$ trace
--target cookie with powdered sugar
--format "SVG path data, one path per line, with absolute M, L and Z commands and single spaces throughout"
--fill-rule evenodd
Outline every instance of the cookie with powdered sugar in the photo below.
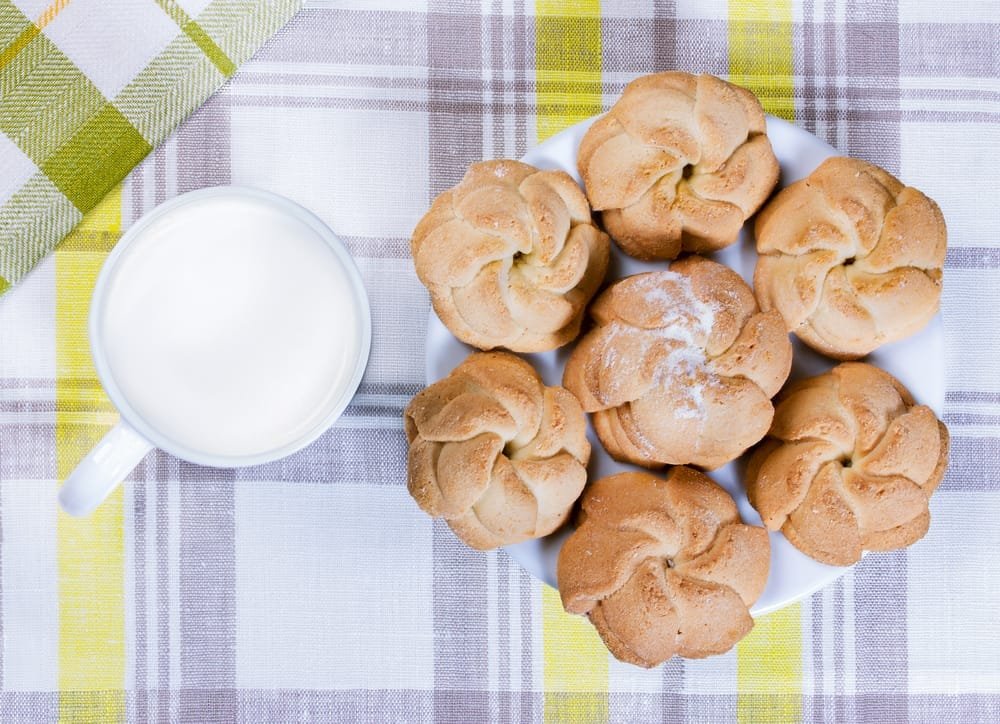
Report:
M 774 412 L 771 400 L 788 377 L 793 352 L 782 318 L 777 312 L 761 312 L 749 286 L 732 269 L 701 257 L 691 256 L 672 263 L 669 270 L 640 274 L 622 279 L 605 290 L 589 309 L 595 325 L 580 341 L 567 361 L 563 382 L 589 413 L 602 444 L 613 458 L 653 468 L 665 465 L 693 464 L 710 470 L 734 459 L 767 434 Z

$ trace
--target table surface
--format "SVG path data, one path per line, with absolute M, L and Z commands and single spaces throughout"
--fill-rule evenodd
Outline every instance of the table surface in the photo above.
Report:
M 616 721 L 812 720 L 925 721 L 1000 720 L 1000 577 L 994 571 L 1000 548 L 1000 222 L 1000 35 L 998 2 L 715 1 L 615 2 L 357 2 L 312 2 L 92 212 L 69 238 L 0 303 L 0 721 L 127 720 Z M 791 119 L 846 153 L 878 163 L 939 201 L 949 225 L 949 245 L 943 301 L 948 377 L 944 418 L 952 433 L 952 465 L 931 504 L 933 524 L 927 537 L 906 551 L 868 556 L 853 572 L 812 598 L 759 620 L 753 633 L 728 655 L 640 670 L 614 661 L 585 621 L 563 614 L 556 594 L 531 578 L 503 553 L 474 553 L 421 513 L 406 493 L 402 408 L 422 385 L 428 301 L 410 262 L 408 235 L 435 195 L 458 181 L 468 164 L 484 157 L 518 157 L 541 139 L 608 106 L 635 75 L 672 68 L 717 73 L 755 89 L 770 112 Z M 57 484 L 115 419 L 90 366 L 85 327 L 89 292 L 104 255 L 134 219 L 177 193 L 227 182 L 255 186 L 288 196 L 316 212 L 345 240 L 358 262 L 372 301 L 374 333 L 372 360 L 357 397 L 334 428 L 308 449 L 275 464 L 238 470 L 211 470 L 153 452 L 93 517 L 75 521 L 56 511 Z

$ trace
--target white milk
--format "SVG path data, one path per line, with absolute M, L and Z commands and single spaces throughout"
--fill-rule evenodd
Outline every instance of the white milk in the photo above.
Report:
M 266 201 L 232 195 L 198 199 L 177 207 L 153 223 L 126 249 L 109 280 L 99 324 L 110 376 L 139 417 L 166 438 L 190 449 L 214 455 L 245 456 L 266 453 L 301 439 L 322 422 L 350 383 L 361 341 L 349 276 L 330 246 L 312 228 Z

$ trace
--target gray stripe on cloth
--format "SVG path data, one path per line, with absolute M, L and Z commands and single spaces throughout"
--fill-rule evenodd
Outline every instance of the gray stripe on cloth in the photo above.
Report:
M 896 2 L 873 3 L 866 0 L 848 0 L 846 10 L 846 44 L 840 51 L 846 53 L 848 118 L 846 153 L 871 161 L 895 174 L 899 174 L 900 154 L 900 120 L 885 112 L 900 107 L 899 85 L 900 65 L 899 30 Z M 853 122 L 851 115 L 856 111 L 868 112 L 872 117 L 868 123 Z M 869 87 L 877 88 L 882 95 L 878 103 L 869 102 L 865 89 Z M 864 83 L 851 80 L 856 77 L 865 77 Z
M 941 724 L 943 722 L 1000 722 L 1000 694 L 995 693 L 965 693 L 954 695 L 934 694 L 936 695 L 917 694 L 908 696 L 908 711 L 911 723 Z
M 533 647 L 533 629 L 532 600 L 537 586 L 542 585 L 518 565 L 517 570 L 517 578 L 519 593 L 519 620 L 521 640 L 521 655 L 520 688 L 521 692 L 528 692 L 533 690 L 533 658 L 535 654 Z M 536 699 L 521 697 L 520 704 L 520 722 L 533 721 L 542 717 L 544 705 L 544 698 L 540 697 Z
M 433 564 L 434 692 L 433 719 L 439 722 L 473 722 L 487 719 L 490 711 L 486 691 L 488 679 L 487 570 L 485 557 L 462 544 L 439 518 L 434 521 L 432 538 Z M 432 198 L 460 180 L 469 164 L 480 159 L 483 153 L 481 76 L 482 72 L 482 33 L 479 3 L 471 1 L 460 4 L 443 0 L 430 0 L 426 26 L 428 74 L 429 146 L 429 191 Z
M 952 436 L 950 443 L 949 465 L 940 488 L 941 491 L 982 492 L 1000 490 L 1000 440 L 997 436 L 981 437 Z
M 941 101 L 980 101 L 994 103 L 1000 103 L 1000 87 L 994 88 L 980 88 L 927 87 L 923 88 L 909 88 L 901 89 L 903 99 L 919 99 Z
M 737 704 L 737 694 L 676 694 L 672 692 L 647 693 L 643 692 L 608 692 L 609 709 L 614 712 L 616 720 L 628 722 L 664 721 L 671 724 L 681 721 L 705 723 L 734 721 Z M 764 694 L 760 703 L 755 704 L 755 711 L 764 711 L 774 701 Z M 675 708 L 685 712 L 687 718 L 682 720 L 667 714 Z M 646 711 L 651 712 L 650 716 L 643 718 L 640 714 Z M 637 716 L 629 717 L 634 712 Z
M 374 382 L 363 384 L 358 393 L 373 396 L 384 395 L 403 399 L 388 400 L 383 404 L 352 404 L 345 411 L 342 423 L 337 424 L 306 449 L 284 459 L 264 465 L 236 469 L 236 480 L 265 480 L 291 482 L 359 482 L 357 470 L 372 469 L 366 481 L 375 484 L 403 484 L 395 459 L 405 459 L 406 443 L 402 428 L 402 413 L 408 398 L 423 388 L 421 383 L 390 383 Z M 53 479 L 53 463 L 47 446 L 53 433 L 52 425 L 20 425 L 2 424 L 0 428 L 0 450 L 9 445 L 16 454 L 0 456 L 0 471 L 7 478 Z M 996 459 L 996 442 L 991 439 L 957 437 L 953 438 L 953 449 L 965 451 L 970 445 L 980 457 L 985 453 L 987 462 Z M 977 468 L 980 461 L 963 453 L 953 455 L 952 474 L 963 470 L 963 460 Z M 981 481 L 976 484 L 961 476 L 951 481 L 950 489 L 985 489 Z M 351 428 L 351 419 L 370 418 L 381 427 Z M 141 466 L 128 476 L 130 480 L 146 480 L 145 468 Z M 971 421 L 971 416 L 955 415 L 952 422 Z
M 674 657 L 662 666 L 662 681 L 664 702 L 659 710 L 661 720 L 666 723 L 685 720 L 688 714 L 684 707 L 685 666 L 684 660 L 678 657 Z
M 423 383 L 380 381 L 371 381 L 363 380 L 358 390 L 358 394 L 378 395 L 391 395 L 395 396 L 400 395 L 413 396 L 423 388 Z
M 165 201 L 167 196 L 167 165 L 168 143 L 160 144 L 150 155 L 152 166 L 154 182 L 154 191 L 153 200 L 155 205 L 159 205 Z
M 0 379 L 0 390 L 28 390 L 33 389 L 37 390 L 50 391 L 54 396 L 55 383 L 55 379 L 50 377 L 4 377 Z
M 809 22 L 814 12 L 814 0 L 803 0 L 802 12 L 804 20 L 800 33 L 794 33 L 794 38 L 801 38 L 801 52 L 799 59 L 801 65 L 796 65 L 800 70 L 802 78 L 800 85 L 801 102 L 796 103 L 796 119 L 811 133 L 816 134 L 817 102 L 817 88 L 815 80 L 816 70 L 816 60 L 815 56 L 816 36 L 814 23 Z
M 28 415 L 46 412 L 51 413 L 55 413 L 56 403 L 54 400 L 18 399 L 9 399 L 5 400 L 0 400 L 0 412 L 5 413 L 21 413 Z M 0 450 L 2 450 L 2 441 L 0 441 Z
M 205 689 L 198 693 L 204 701 L 206 715 L 213 715 L 212 701 L 234 698 L 238 703 L 233 721 L 253 722 L 330 721 L 370 722 L 419 722 L 431 720 L 434 692 L 423 690 L 357 690 L 240 689 L 230 690 Z M 991 722 L 1000 720 L 1000 693 L 924 694 L 908 695 L 889 691 L 842 697 L 858 705 L 859 710 L 869 707 L 874 699 L 883 699 L 894 707 L 904 699 L 909 706 L 910 723 L 940 724 L 944 722 Z M 6 721 L 25 722 L 53 721 L 58 718 L 60 691 L 0 691 L 0 706 Z M 737 696 L 728 694 L 688 694 L 680 697 L 683 706 L 702 712 L 701 722 L 732 721 Z M 660 708 L 667 706 L 666 694 L 632 693 L 609 693 L 610 704 L 626 710 L 638 699 L 647 699 Z M 542 693 L 537 692 L 513 692 L 532 710 L 541 706 Z M 94 692 L 69 691 L 61 693 L 67 701 L 89 700 Z M 486 699 L 493 694 L 485 691 L 458 692 L 454 695 Z M 187 692 L 173 690 L 169 694 L 173 701 Z M 835 697 L 824 697 L 831 708 Z M 863 721 L 901 721 L 896 718 Z M 136 696 L 132 691 L 126 693 L 126 699 Z
M 514 73 L 514 89 L 515 97 L 523 97 L 523 93 L 516 89 L 526 84 L 528 59 L 534 57 L 534 30 L 533 25 L 529 33 L 528 23 L 526 17 L 524 0 L 514 0 L 514 14 L 509 18 L 513 57 L 511 63 Z M 513 157 L 519 158 L 527 152 L 527 142 L 529 117 L 527 113 L 520 112 L 515 114 L 514 139 Z
M 352 89 L 356 88 L 388 90 L 426 90 L 428 83 L 426 77 L 375 77 L 342 73 L 323 75 L 306 71 L 296 72 L 293 67 L 277 72 L 241 70 L 218 92 L 233 95 L 254 95 L 254 87 L 265 86 L 271 88 L 308 86 L 326 90 L 332 88 Z M 913 100 L 1000 102 L 1000 91 L 988 88 L 969 88 L 939 87 L 931 85 L 927 87 L 910 87 L 897 89 L 903 99 Z M 515 74 L 513 78 L 499 77 L 477 80 L 483 92 L 511 94 L 513 104 L 519 101 L 518 95 L 534 95 L 538 90 L 534 80 Z M 812 86 L 820 97 L 831 100 L 847 100 L 847 89 L 826 84 L 833 79 L 816 72 L 809 77 L 823 81 L 823 85 Z M 670 21 L 666 18 L 659 18 L 652 21 L 659 30 L 653 30 L 650 42 L 655 44 L 658 34 L 676 34 L 675 29 L 693 23 L 711 25 L 713 21 Z M 865 100 L 884 100 L 898 91 L 887 92 L 876 86 L 858 86 L 857 90 L 864 92 Z M 601 92 L 607 94 L 620 94 L 626 83 L 625 79 L 611 78 L 600 81 Z M 646 61 L 639 55 L 630 62 L 619 62 L 618 74 L 635 74 L 638 66 L 646 67 Z M 660 64 L 656 59 L 656 48 L 652 48 L 652 67 L 670 70 L 674 62 Z M 519 37 L 506 44 L 527 46 L 525 37 Z M 613 18 L 605 18 L 610 36 L 615 26 Z M 796 98 L 802 100 L 806 98 L 803 87 L 795 90 Z M 505 55 L 508 68 L 518 64 L 516 59 Z M 505 15 L 504 20 L 513 24 L 519 17 Z M 625 27 L 635 33 L 634 23 L 626 21 Z M 800 30 L 804 35 L 807 28 L 817 27 L 811 23 Z M 700 64 L 694 63 L 689 66 L 696 69 Z M 805 44 L 795 52 L 805 50 Z M 800 61 L 796 55 L 796 68 Z M 804 55 L 800 63 L 807 62 Z M 686 69 L 683 64 L 678 68 Z
M 134 705 L 137 721 L 148 721 L 149 688 L 147 654 L 148 639 L 146 567 L 147 545 L 146 527 L 148 510 L 147 499 L 148 483 L 138 482 L 133 485 L 133 549 L 134 571 L 133 591 L 134 611 L 134 685 L 136 693 Z M 144 481 L 148 479 L 156 473 L 147 469 L 156 465 L 158 455 L 148 455 L 142 464 Z
M 880 693 L 865 693 L 852 696 L 823 696 L 822 707 L 829 712 L 842 708 L 848 712 L 855 708 L 859 712 L 858 717 L 839 719 L 829 715 L 823 722 L 869 722 L 881 724 L 939 724 L 975 722 L 994 722 L 1000 720 L 1000 694 L 994 693 L 947 694 L 908 694 L 897 691 L 888 691 Z M 892 713 L 881 717 L 874 717 L 860 713 L 871 711 L 876 707 L 881 707 Z M 732 721 L 732 713 L 713 719 L 703 721 Z M 806 695 L 806 702 L 817 697 Z M 757 697 L 747 697 L 751 700 Z
M 652 41 L 652 72 L 659 72 L 676 68 L 678 63 L 677 44 L 679 31 L 681 35 L 688 29 L 677 27 L 684 24 L 676 18 L 677 10 L 675 0 L 653 0 L 653 18 L 651 23 Z
M 932 100 L 943 103 L 981 100 L 969 95 L 982 96 L 988 101 L 996 101 L 997 93 L 942 88 L 902 89 L 880 85 L 868 85 L 869 78 L 858 79 L 845 88 L 826 84 L 842 82 L 838 76 L 810 78 L 808 86 L 792 95 L 796 108 L 814 108 L 815 112 L 803 110 L 801 122 L 808 116 L 815 129 L 814 133 L 836 147 L 840 142 L 833 134 L 838 123 L 849 122 L 864 124 L 911 122 L 990 124 L 1000 120 L 1000 112 L 986 109 L 913 108 L 919 101 Z M 358 97 L 355 93 L 310 95 L 287 92 L 286 86 L 276 75 L 258 91 L 232 84 L 221 90 L 213 99 L 215 103 L 231 107 L 333 109 L 411 113 L 431 113 L 429 102 L 419 98 L 375 97 Z M 476 115 L 497 114 L 511 118 L 523 118 L 539 112 L 534 97 L 536 86 L 529 80 L 518 93 L 514 83 L 471 79 L 463 82 L 467 89 L 508 96 L 501 102 L 466 99 L 455 99 L 452 110 L 459 113 Z M 621 93 L 626 81 L 613 80 L 601 83 L 604 96 L 615 96 Z M 679 38 L 677 52 L 699 52 L 703 45 L 719 40 L 705 37 L 700 44 L 692 45 Z M 679 55 L 678 68 L 699 70 L 705 63 Z M 908 108 L 885 108 L 885 104 L 900 100 L 908 100 Z M 817 26 L 832 33 L 841 26 L 830 23 Z M 411 84 L 418 90 L 430 84 L 415 78 Z M 591 91 L 592 84 L 579 83 L 579 91 Z M 571 81 L 567 90 L 574 89 Z M 310 76 L 303 76 L 304 84 Z
M 55 453 L 51 443 L 55 438 L 55 425 L 54 415 L 47 415 L 49 402 L 41 406 L 42 417 L 52 417 L 52 421 L 42 422 L 12 421 L 0 422 L 0 480 L 55 480 L 56 474 Z M 145 466 L 139 465 L 124 478 L 132 482 L 145 480 Z M 23 406 L 13 405 L 12 408 L 24 411 Z M 0 402 L 0 412 L 4 409 L 6 403 Z M 56 407 L 52 404 L 53 414 Z
M 369 427 L 361 429 L 347 429 L 336 426 L 325 433 L 316 441 L 302 451 L 277 461 L 262 465 L 235 469 L 235 479 L 239 481 L 265 480 L 279 482 L 329 483 L 354 483 L 363 482 L 373 485 L 406 485 L 405 463 L 408 447 L 399 419 L 399 429 L 386 429 L 382 427 Z
M 4 722 L 14 722 L 28 724 L 35 724 L 39 722 L 54 722 L 59 720 L 60 712 L 59 706 L 60 698 L 60 691 L 14 691 L 0 690 L 0 715 Z
M 822 591 L 818 591 L 810 598 L 809 605 L 811 612 L 811 619 L 812 639 L 811 643 L 813 676 L 813 695 L 809 696 L 803 690 L 803 715 L 811 708 L 812 714 L 812 720 L 818 723 L 826 721 L 826 713 L 823 703 L 823 696 L 825 684 L 825 673 L 823 663 L 823 630 L 825 619 L 825 610 Z
M 177 710 L 181 721 L 204 722 L 227 722 L 235 719 L 238 701 L 235 695 L 236 673 L 235 507 L 233 471 L 199 467 L 182 462 L 179 469 L 180 491 L 180 648 L 181 689 Z
M 1000 269 L 1000 247 L 952 247 L 947 250 L 946 269 Z
M 947 426 L 980 426 L 997 428 L 998 435 L 1000 432 L 1000 415 L 985 413 L 961 412 L 945 412 L 943 419 Z
M 855 630 L 857 715 L 863 721 L 905 721 L 907 717 L 906 697 L 893 698 L 890 692 L 907 692 L 908 682 L 907 618 L 906 612 L 907 590 L 907 554 L 905 550 L 867 555 L 855 568 Z
M 851 99 L 851 93 L 855 93 L 855 98 L 863 98 L 863 110 L 871 110 L 874 103 L 882 101 L 891 101 L 896 98 L 912 101 L 926 100 L 943 101 L 982 101 L 995 103 L 1000 102 L 1000 91 L 987 89 L 947 88 L 934 87 L 914 88 L 895 88 L 882 85 L 864 85 L 861 79 L 853 78 L 853 88 L 826 85 L 816 86 L 814 92 L 818 98 L 831 101 L 847 101 Z M 798 99 L 805 99 L 805 94 L 800 90 L 794 96 Z M 816 80 L 828 81 L 833 79 L 814 76 Z M 866 75 L 865 80 L 870 80 Z
M 156 599 L 157 622 L 156 629 L 157 679 L 156 721 L 170 720 L 172 714 L 168 692 L 179 684 L 171 681 L 170 653 L 179 643 L 171 638 L 170 615 L 171 600 L 170 579 L 170 562 L 171 556 L 169 534 L 170 517 L 172 513 L 169 501 L 169 487 L 179 483 L 179 461 L 160 450 L 156 450 L 155 481 L 149 500 L 156 500 L 153 509 L 155 523 Z
M 709 73 L 725 77 L 729 75 L 728 48 L 728 22 L 723 20 L 681 19 L 675 24 L 675 65 L 677 70 Z
M 433 694 L 429 691 L 399 690 L 319 690 L 241 690 L 236 693 L 238 700 L 238 720 L 248 722 L 298 722 L 307 721 L 322 722 L 331 721 L 382 724 L 386 722 L 426 722 L 432 720 L 433 706 Z
M 505 69 L 504 36 L 504 28 L 502 8 L 502 0 L 492 0 L 491 11 L 483 20 L 483 29 L 489 54 L 491 95 L 492 99 L 490 112 L 491 122 L 490 153 L 484 153 L 485 157 L 498 158 L 508 157 L 505 146 L 505 117 L 501 110 L 506 99 L 505 84 L 496 82 L 497 78 L 502 78 Z
M 435 196 L 458 183 L 471 163 L 481 159 L 483 148 L 481 117 L 487 110 L 482 98 L 481 67 L 482 53 L 481 49 L 482 37 L 478 3 L 468 2 L 464 12 L 446 12 L 458 8 L 458 4 L 441 1 L 431 1 L 426 24 L 428 75 L 428 96 L 425 102 L 410 110 L 421 110 L 421 105 L 429 112 L 429 167 L 430 197 Z
M 643 692 L 609 692 L 608 697 L 608 721 L 629 724 L 636 722 L 671 724 L 688 721 L 683 714 L 683 696 L 666 692 L 647 693 Z M 691 721 L 708 721 L 703 719 L 699 720 L 691 719 Z
M 144 212 L 143 204 L 142 178 L 145 161 L 135 167 L 124 179 L 122 189 L 122 205 L 121 228 L 123 232 L 128 230 Z
M 900 71 L 905 76 L 997 78 L 1000 74 L 1000 48 L 997 43 L 1000 36 L 1000 24 L 995 23 L 959 24 L 945 22 L 904 24 L 898 27 L 902 46 L 902 62 Z M 942 4 L 942 20 L 947 21 L 947 8 Z M 1000 17 L 994 16 L 993 21 L 1000 20 Z
M 373 237 L 340 235 L 339 237 L 354 257 L 360 257 L 386 259 L 407 259 L 411 257 L 409 237 Z
M 665 28 L 668 34 L 673 35 L 673 23 L 663 17 L 659 21 L 636 17 L 628 18 L 616 18 L 602 17 L 601 23 L 602 69 L 603 73 L 627 74 L 634 77 L 663 69 L 656 56 L 657 43 L 663 41 L 657 38 L 657 31 Z M 672 40 L 668 38 L 667 42 L 671 47 L 669 54 L 672 60 Z
M 123 196 L 127 195 L 129 199 L 127 219 L 123 219 L 123 226 L 127 221 L 128 227 L 146 211 L 144 207 L 144 174 L 145 162 L 138 164 L 126 178 Z
M 830 122 L 837 119 L 861 125 L 887 127 L 891 124 L 906 123 L 949 123 L 994 124 L 1000 121 L 1000 112 L 960 110 L 916 109 L 892 110 L 880 110 L 876 108 L 853 107 L 837 111 L 836 116 Z M 869 144 L 874 154 L 878 152 L 877 146 L 874 141 Z M 855 94 L 860 98 L 865 96 L 865 92 L 861 89 Z M 879 164 L 878 155 L 870 158 Z M 855 140 L 861 142 L 866 140 L 859 136 Z
M 433 698 L 433 721 L 437 723 L 458 724 L 466 724 L 470 722 L 483 722 L 490 721 L 490 710 L 498 705 L 498 692 L 483 690 L 469 690 L 446 688 L 441 690 L 436 683 Z M 459 659 L 463 657 L 454 651 L 448 654 L 451 659 Z M 467 679 L 474 676 L 479 672 L 465 672 Z M 483 665 L 483 674 L 485 679 L 485 665 Z M 436 671 L 440 664 L 435 664 Z M 482 627 L 485 632 L 485 623 Z
M 55 433 L 54 410 L 52 415 L 43 415 L 52 420 L 34 422 L 16 421 L 0 423 L 0 480 L 54 480 L 56 476 L 56 466 L 53 442 Z
M 399 11 L 374 11 L 325 8 L 303 8 L 254 56 L 254 61 L 285 63 L 307 62 L 340 63 L 348 65 L 421 67 L 426 65 L 427 49 L 422 40 L 421 30 L 427 21 L 423 13 Z M 251 71 L 254 66 L 253 60 L 246 68 Z M 479 17 L 478 7 L 473 15 Z
M 245 86 L 269 86 L 276 87 L 299 86 L 308 86 L 320 88 L 338 87 L 349 88 L 360 88 L 370 91 L 375 89 L 410 90 L 426 90 L 427 82 L 426 77 L 374 77 L 366 75 L 351 75 L 348 70 L 329 75 L 295 71 L 293 66 L 286 66 L 279 72 L 270 72 L 258 70 L 241 70 L 228 82 L 227 91 L 237 94 L 241 93 L 240 89 Z M 490 86 L 502 86 L 507 82 L 502 80 L 483 81 Z
M 843 32 L 835 22 L 836 2 L 829 0 L 822 5 L 824 23 L 819 26 L 821 42 L 819 48 L 822 55 L 823 69 L 822 75 L 828 88 L 832 81 L 835 88 L 842 75 L 838 66 L 837 48 L 841 45 L 837 32 Z M 842 152 L 839 136 L 839 111 L 835 103 L 831 109 L 831 99 L 826 97 L 822 106 L 818 105 L 819 119 L 823 123 L 818 129 L 822 138 Z
M 403 409 L 403 405 L 393 401 L 389 401 L 384 404 L 358 404 L 352 403 L 344 411 L 343 417 L 348 419 L 358 417 L 377 417 L 388 418 L 392 420 L 391 426 L 395 427 L 399 425 Z
M 222 102 L 219 94 L 214 94 L 179 127 L 176 136 L 177 160 L 177 189 L 179 193 L 230 182 L 231 164 L 231 131 L 230 106 Z
M 511 632 L 510 599 L 510 568 L 512 563 L 507 556 L 497 552 L 495 556 L 497 586 L 496 590 L 497 610 L 497 684 L 499 699 L 498 721 L 506 724 L 512 721 L 511 710 L 512 704 L 510 654 Z
M 845 721 L 846 714 L 844 705 L 845 685 L 845 642 L 844 638 L 845 626 L 845 588 L 843 579 L 838 579 L 835 583 L 833 589 L 833 626 L 834 636 L 833 645 L 835 705 L 833 715 L 835 721 Z
M 955 390 L 953 389 L 946 392 L 946 404 L 951 403 L 978 403 L 1000 405 L 1000 392 L 996 391 L 980 390 Z
M 456 96 L 446 109 L 435 107 L 433 100 L 353 97 L 285 95 L 278 93 L 260 94 L 220 94 L 216 102 L 234 107 L 332 109 L 451 115 L 455 118 L 479 118 L 495 109 L 481 100 Z M 912 109 L 891 109 L 883 110 L 866 103 L 867 107 L 851 107 L 820 112 L 819 118 L 827 123 L 844 122 L 887 128 L 899 122 L 944 122 L 992 124 L 1000 121 L 1000 112 L 964 110 Z M 537 114 L 539 109 L 534 100 L 522 102 L 517 100 L 501 102 L 499 111 L 512 117 L 518 114 Z M 880 155 L 886 155 L 869 139 L 864 139 L 859 135 L 853 140 L 872 151 L 871 159 L 878 164 Z M 484 87 L 479 83 L 463 83 L 459 84 L 469 92 Z M 861 99 L 866 97 L 866 91 L 859 89 L 847 93 Z M 835 139 L 821 132 L 820 136 L 836 147 Z M 456 178 L 433 195 L 458 183 Z M 591 90 L 590 86 L 581 85 L 581 89 Z M 616 94 L 624 84 L 617 84 Z

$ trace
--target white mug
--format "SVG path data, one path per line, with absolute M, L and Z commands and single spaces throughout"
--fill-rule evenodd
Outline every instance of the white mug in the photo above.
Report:
M 89 314 L 90 346 L 98 378 L 122 417 L 70 475 L 58 494 L 61 507 L 72 515 L 91 513 L 154 446 L 189 462 L 215 467 L 233 467 L 260 464 L 287 456 L 314 441 L 341 415 L 360 384 L 371 346 L 371 313 L 361 277 L 347 249 L 319 218 L 288 199 L 257 189 L 223 186 L 190 192 L 164 203 L 133 224 L 107 258 L 96 283 Z

